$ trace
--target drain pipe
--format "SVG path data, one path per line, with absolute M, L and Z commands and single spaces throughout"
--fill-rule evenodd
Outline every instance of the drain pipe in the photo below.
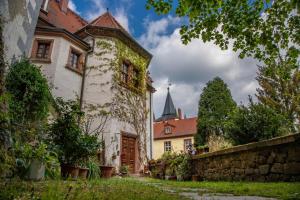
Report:
M 93 46 L 88 50 L 86 56 L 85 54 L 84 68 L 83 73 L 82 77 L 83 75 L 82 81 L 80 95 L 80 111 L 82 111 L 83 101 L 83 97 L 84 89 L 86 74 L 86 68 L 88 56 L 89 55 L 93 52 L 94 47 L 95 43 L 95 39 L 93 37 Z M 85 29 L 85 31 L 86 33 L 91 36 L 93 36 L 87 32 L 86 31 Z

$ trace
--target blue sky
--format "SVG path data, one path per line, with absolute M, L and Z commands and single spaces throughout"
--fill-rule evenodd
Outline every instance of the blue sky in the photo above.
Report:
M 146 0 L 70 0 L 69 7 L 78 12 L 84 18 L 88 20 L 92 20 L 105 12 L 107 8 L 125 29 L 146 49 L 153 55 L 149 68 L 150 74 L 154 81 L 154 86 L 157 90 L 154 94 L 154 112 L 156 117 L 160 116 L 162 112 L 167 92 L 168 83 L 172 82 L 171 93 L 174 103 L 177 108 L 181 108 L 188 117 L 192 117 L 197 115 L 199 98 L 203 88 L 207 82 L 217 76 L 221 77 L 228 85 L 234 99 L 238 104 L 241 103 L 247 104 L 248 95 L 254 95 L 258 86 L 257 81 L 255 80 L 257 69 L 257 62 L 249 57 L 241 61 L 235 52 L 230 49 L 223 51 L 217 46 L 212 43 L 204 43 L 200 40 L 193 39 L 188 45 L 183 45 L 180 40 L 179 27 L 184 23 L 183 19 L 178 18 L 172 15 L 158 16 L 151 10 L 149 11 L 145 9 Z
M 75 5 L 76 10 L 84 19 L 90 20 L 103 13 L 108 8 L 110 12 L 114 15 L 126 15 L 128 22 L 129 28 L 128 26 L 130 32 L 135 38 L 139 38 L 146 30 L 145 23 L 149 20 L 159 20 L 165 16 L 159 16 L 155 14 L 153 10 L 146 10 L 145 6 L 146 4 L 146 0 L 71 0 L 70 4 Z M 168 30 L 171 31 L 171 26 Z

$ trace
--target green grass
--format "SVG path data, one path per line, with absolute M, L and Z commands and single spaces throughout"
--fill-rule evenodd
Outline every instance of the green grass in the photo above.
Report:
M 0 199 L 11 200 L 9 199 L 28 200 L 38 199 L 47 200 L 96 200 L 101 199 L 106 200 L 133 200 L 142 200 L 146 199 L 153 200 L 181 200 L 186 199 L 179 195 L 182 188 L 198 188 L 200 193 L 202 188 L 202 193 L 228 193 L 236 195 L 244 195 L 270 197 L 274 197 L 279 199 L 290 200 L 300 199 L 300 183 L 267 183 L 245 182 L 189 182 L 166 181 L 148 178 L 137 180 L 133 178 L 113 178 L 111 179 L 103 179 L 92 181 L 67 181 L 59 180 L 35 182 L 18 181 L 16 180 L 6 182 L 0 181 Z M 172 189 L 178 192 L 171 194 L 163 191 L 162 188 Z M 203 192 L 203 189 L 209 190 Z
M 20 181 L 4 182 L 0 182 L 0 199 L 11 200 L 9 199 L 28 200 L 36 199 L 49 200 L 99 200 L 124 200 L 142 200 L 146 199 L 153 200 L 166 200 L 173 199 L 177 200 L 184 199 L 177 194 L 168 194 L 153 186 L 147 185 L 139 181 L 130 178 L 124 179 L 113 178 L 107 180 L 83 181 L 64 181 L 60 180 L 54 181 L 30 182 Z
M 156 183 L 160 183 L 166 187 L 175 188 L 178 190 L 181 188 L 197 188 L 206 189 L 210 191 L 208 192 L 215 193 L 213 192 L 220 193 L 229 193 L 235 195 L 246 195 L 253 196 L 272 197 L 280 199 L 288 200 L 300 199 L 300 182 L 294 183 L 279 182 L 277 183 L 272 182 L 272 183 L 245 182 L 209 182 L 205 181 L 201 182 L 194 182 L 188 181 L 184 182 L 172 181 L 168 181 L 153 179 L 148 179 L 148 182 Z

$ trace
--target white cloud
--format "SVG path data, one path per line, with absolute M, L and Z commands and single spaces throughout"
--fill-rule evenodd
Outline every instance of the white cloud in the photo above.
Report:
M 172 84 L 171 94 L 176 107 L 180 107 L 189 116 L 195 116 L 198 111 L 198 102 L 201 91 L 207 82 L 217 76 L 221 77 L 228 85 L 231 90 L 233 97 L 237 103 L 243 102 L 247 104 L 248 94 L 253 95 L 258 85 L 255 79 L 257 69 L 255 60 L 249 58 L 242 60 L 238 58 L 237 54 L 231 50 L 223 51 L 217 46 L 212 43 L 204 43 L 200 40 L 193 40 L 187 45 L 183 45 L 180 39 L 179 29 L 177 28 L 170 34 L 167 33 L 170 26 L 180 22 L 177 18 L 168 17 L 157 21 L 145 21 L 148 28 L 146 33 L 140 37 L 139 41 L 154 55 L 150 65 L 150 69 L 151 75 L 154 81 L 154 85 L 157 91 L 154 95 L 154 107 L 156 118 L 160 116 L 163 109 L 169 80 Z
M 89 21 L 93 20 L 105 12 L 106 12 L 107 7 L 106 6 L 105 0 L 88 0 L 88 4 L 91 5 L 89 9 L 89 13 L 88 11 L 85 15 L 85 18 Z
M 129 29 L 129 27 L 128 16 L 127 16 L 124 8 L 120 8 L 116 9 L 116 14 L 114 16 L 115 18 L 123 27 L 124 28 L 129 32 L 130 32 Z
M 79 14 L 81 13 L 77 10 L 77 8 L 75 4 L 74 4 L 73 0 L 70 0 L 68 4 L 68 7 L 72 10 Z

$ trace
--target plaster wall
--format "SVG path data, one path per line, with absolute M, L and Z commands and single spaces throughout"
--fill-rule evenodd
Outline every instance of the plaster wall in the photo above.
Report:
M 116 44 L 114 40 L 104 37 L 96 37 L 95 40 L 95 45 L 94 52 L 88 57 L 87 66 L 86 76 L 84 90 L 84 105 L 86 106 L 90 104 L 95 105 L 104 105 L 112 102 L 115 92 L 111 88 L 112 86 L 113 76 L 115 72 L 111 69 L 111 60 L 116 60 L 117 52 L 110 51 L 106 51 L 103 54 L 103 49 L 100 49 L 97 45 L 97 43 L 101 43 L 101 41 L 109 42 L 114 48 Z M 105 150 L 106 164 L 111 165 L 117 167 L 117 171 L 120 165 L 121 147 L 121 132 L 124 132 L 136 135 L 134 128 L 129 124 L 125 122 L 122 122 L 115 118 L 110 118 L 106 125 L 103 135 L 98 137 L 105 139 Z M 150 139 L 150 117 L 147 121 L 147 155 L 150 156 Z M 99 124 L 100 118 L 99 120 L 95 119 L 91 129 L 95 129 Z M 147 108 L 150 109 L 150 94 L 147 94 Z M 103 74 L 100 69 L 105 70 Z M 150 116 L 153 111 L 149 112 L 149 116 Z M 138 160 L 138 155 L 136 155 L 136 160 Z M 136 166 L 136 169 L 139 169 L 139 166 Z
M 70 99 L 74 100 L 78 98 L 80 94 L 82 81 L 82 75 L 79 74 L 65 67 L 68 61 L 70 47 L 74 48 L 80 52 L 85 53 L 84 51 L 67 40 L 61 37 L 34 35 L 34 39 L 38 38 L 41 39 L 54 39 L 53 46 L 51 56 L 51 63 L 42 63 L 35 61 L 33 62 L 37 65 L 40 66 L 43 73 L 46 77 L 52 90 L 52 94 L 56 97 L 61 97 L 66 100 L 70 100 Z
M 153 159 L 157 159 L 161 157 L 163 155 L 164 151 L 164 142 L 169 141 L 171 141 L 171 145 L 173 153 L 174 152 L 179 153 L 182 151 L 184 151 L 184 140 L 187 139 L 191 139 L 192 141 L 192 145 L 194 142 L 194 137 L 190 136 L 190 137 L 170 138 L 166 139 L 154 140 L 153 151 Z

